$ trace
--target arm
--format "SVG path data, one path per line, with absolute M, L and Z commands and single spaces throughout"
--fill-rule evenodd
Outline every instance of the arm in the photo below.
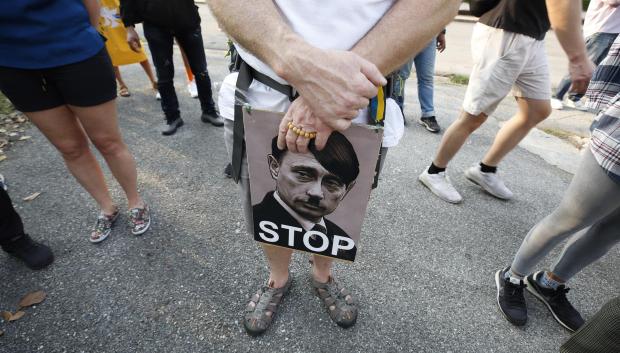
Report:
M 139 22 L 138 17 L 136 12 L 136 8 L 134 0 L 120 0 L 120 10 L 121 18 L 125 27 L 133 27 Z
M 83 3 L 88 13 L 90 22 L 91 24 L 94 28 L 98 28 L 99 24 L 100 10 L 100 6 L 97 0 L 82 0 Z
M 601 1 L 611 7 L 618 7 L 620 4 L 620 0 L 603 0 Z
M 594 66 L 587 56 L 585 45 L 581 31 L 581 1 L 575 0 L 546 0 L 547 9 L 551 25 L 559 41 L 569 60 L 569 71 L 572 82 L 571 92 L 584 93 L 594 70 Z
M 382 73 L 387 74 L 397 69 L 415 54 L 425 47 L 456 15 L 461 1 L 457 0 L 435 0 L 431 1 L 425 0 L 399 0 L 392 7 L 370 32 L 355 45 L 353 51 L 376 65 Z

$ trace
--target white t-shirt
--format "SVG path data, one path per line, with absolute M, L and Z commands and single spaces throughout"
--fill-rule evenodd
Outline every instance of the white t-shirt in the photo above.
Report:
M 605 3 L 601 0 L 592 0 L 589 5 L 586 13 L 586 17 L 584 23 L 583 31 L 586 38 L 596 33 L 620 33 L 620 12 L 618 11 L 619 7 L 613 7 Z
M 312 1 L 288 0 L 274 0 L 284 19 L 294 31 L 310 44 L 322 49 L 350 50 L 372 28 L 391 7 L 395 0 L 316 0 Z M 254 79 L 246 95 L 249 105 L 257 109 L 285 112 L 290 103 L 287 97 Z M 404 120 L 399 107 L 393 99 L 387 99 L 386 114 L 384 134 L 384 147 L 392 147 L 396 145 L 404 133 Z M 230 74 L 224 81 L 220 89 L 218 102 L 220 113 L 224 118 L 233 119 L 234 113 L 234 94 L 236 79 L 236 74 Z M 237 49 L 243 60 L 256 70 L 269 76 L 280 83 L 287 84 L 287 82 L 275 74 L 269 66 L 244 49 L 240 45 L 236 44 Z M 367 109 L 362 109 L 354 122 L 359 123 L 369 123 L 369 119 Z

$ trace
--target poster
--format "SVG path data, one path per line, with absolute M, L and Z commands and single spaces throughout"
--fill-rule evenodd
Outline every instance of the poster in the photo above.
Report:
M 280 113 L 244 109 L 245 134 L 254 222 L 254 239 L 259 242 L 275 246 L 279 246 L 353 262 L 359 250 L 361 229 L 370 195 L 382 138 L 382 129 L 365 125 L 353 125 L 343 133 L 335 132 L 329 138 L 326 147 L 318 152 L 315 147 L 303 154 L 279 150 L 276 143 L 278 127 L 284 114 Z

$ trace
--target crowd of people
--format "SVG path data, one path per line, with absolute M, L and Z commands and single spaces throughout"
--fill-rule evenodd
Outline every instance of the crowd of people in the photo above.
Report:
M 22 111 L 60 153 L 69 171 L 96 202 L 100 211 L 89 239 L 93 244 L 107 239 L 121 212 L 111 196 L 100 166 L 89 146 L 91 141 L 124 191 L 131 234 L 141 235 L 151 227 L 150 208 L 138 191 L 136 164 L 120 133 L 115 97 L 131 95 L 118 67 L 140 62 L 161 102 L 165 123 L 162 135 L 173 135 L 183 124 L 174 85 L 173 43 L 176 39 L 186 62 L 190 90 L 194 81 L 204 122 L 222 128 L 230 163 L 227 169 L 239 188 L 248 233 L 254 233 L 249 179 L 242 114 L 244 102 L 254 108 L 285 113 L 273 144 L 278 165 L 297 153 L 322 151 L 328 139 L 354 123 L 403 125 L 404 83 L 415 64 L 422 124 L 429 132 L 440 132 L 433 101 L 434 52 L 446 49 L 445 27 L 456 14 L 460 0 L 404 0 L 358 1 L 334 0 L 324 4 L 286 0 L 255 0 L 250 8 L 244 0 L 208 0 L 211 11 L 233 42 L 234 60 L 220 90 L 217 108 L 206 61 L 198 10 L 193 0 L 166 1 L 144 0 L 27 0 L 14 4 L 0 4 L 0 89 L 18 110 Z M 527 317 L 524 288 L 546 304 L 556 320 L 569 331 L 576 331 L 586 323 L 567 298 L 567 280 L 608 252 L 620 239 L 620 40 L 616 38 L 620 28 L 619 0 L 591 0 L 582 35 L 581 1 L 551 0 L 471 0 L 471 12 L 480 18 L 472 33 L 473 68 L 460 115 L 445 131 L 430 166 L 420 174 L 419 181 L 442 200 L 456 204 L 463 200 L 446 173 L 447 166 L 472 133 L 482 125 L 509 93 L 513 95 L 519 110 L 499 131 L 484 158 L 466 171 L 464 177 L 499 199 L 508 200 L 515 196 L 498 175 L 498 165 L 536 125 L 562 106 L 562 98 L 568 93 L 569 106 L 580 108 L 579 100 L 586 95 L 588 108 L 597 114 L 590 144 L 558 207 L 530 230 L 508 267 L 496 270 L 497 303 L 503 316 L 514 325 L 525 325 Z M 263 334 L 270 326 L 293 281 L 289 269 L 293 249 L 262 246 L 270 272 L 265 284 L 249 299 L 242 324 L 250 335 Z M 311 261 L 311 283 L 333 322 L 347 328 L 356 323 L 359 307 L 355 294 L 332 274 L 333 259 L 315 253 Z M 23 260 L 30 268 L 40 269 L 53 262 L 52 250 L 28 237 L 0 179 L 0 244 L 6 252 Z M 543 38 L 552 27 L 569 61 L 569 73 L 553 96 Z M 384 120 L 373 118 L 367 108 L 383 85 L 390 94 L 388 100 L 400 108 L 389 110 Z M 590 342 L 589 335 L 615 327 L 601 324 L 600 320 L 620 320 L 617 314 L 600 314 L 572 339 Z M 566 239 L 560 258 L 550 270 L 533 272 L 539 262 Z M 141 23 L 156 72 L 155 79 L 135 26 Z M 386 139 L 378 157 L 381 167 L 384 159 L 398 129 L 385 129 Z M 566 352 L 602 352 L 606 350 L 575 350 L 581 343 L 566 344 Z M 619 348 L 620 342 L 597 340 L 599 346 Z M 605 307 L 617 308 L 617 300 Z M 308 228 L 322 225 L 319 219 Z

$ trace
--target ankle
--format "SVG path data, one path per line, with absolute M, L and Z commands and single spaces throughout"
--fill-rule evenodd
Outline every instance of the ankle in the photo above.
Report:
M 545 288 L 550 289 L 557 290 L 558 287 L 565 284 L 565 282 L 560 278 L 556 275 L 550 272 L 546 271 L 537 279 L 537 283 L 541 286 Z
M 481 171 L 481 172 L 486 173 L 496 173 L 497 171 L 497 166 L 493 166 L 483 163 L 485 162 L 481 162 L 479 163 Z
M 428 169 L 428 173 L 431 174 L 437 174 L 441 172 L 445 172 L 446 168 L 447 167 L 439 167 L 433 162 L 432 162 Z
M 114 214 L 118 211 L 118 207 L 116 205 L 112 204 L 102 207 L 101 206 L 101 211 L 104 215 L 109 216 L 113 215 Z
M 276 276 L 272 273 L 269 278 L 268 282 L 268 286 L 272 288 L 281 288 L 285 286 L 288 280 L 289 274 L 287 273 L 284 275 Z

